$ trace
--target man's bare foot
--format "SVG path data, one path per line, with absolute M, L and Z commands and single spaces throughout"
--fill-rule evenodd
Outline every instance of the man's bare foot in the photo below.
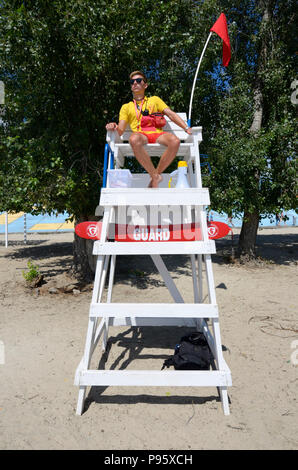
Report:
M 148 188 L 158 188 L 159 183 L 163 180 L 163 177 L 159 174 L 157 172 L 157 174 L 151 177 L 151 180 L 148 186 Z

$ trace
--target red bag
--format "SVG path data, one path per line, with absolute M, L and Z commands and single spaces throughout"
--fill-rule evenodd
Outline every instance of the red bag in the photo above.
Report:
M 150 116 L 154 118 L 155 126 L 157 128 L 161 128 L 165 126 L 166 124 L 166 120 L 163 114 L 161 113 L 152 113 L 152 114 L 148 116 Z
M 144 128 L 149 131 L 149 130 L 152 131 L 157 128 L 161 128 L 165 126 L 166 124 L 166 120 L 163 114 L 158 112 L 150 114 L 148 110 L 146 108 L 143 112 L 142 109 L 144 99 L 143 99 L 139 108 L 141 112 L 138 112 L 138 108 L 136 100 L 133 100 L 135 107 L 136 115 L 138 123 L 138 129 L 139 131 L 139 127 Z M 140 120 L 141 117 L 141 122 Z
M 161 128 L 165 126 L 166 124 L 166 120 L 163 115 L 162 113 L 154 113 L 147 115 L 143 115 L 141 119 L 141 127 L 144 128 Z

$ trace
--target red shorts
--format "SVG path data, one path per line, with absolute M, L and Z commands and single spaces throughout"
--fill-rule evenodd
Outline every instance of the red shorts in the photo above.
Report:
M 140 133 L 146 136 L 148 140 L 148 143 L 156 143 L 157 138 L 166 133 L 167 132 L 160 132 L 152 133 L 140 132 Z

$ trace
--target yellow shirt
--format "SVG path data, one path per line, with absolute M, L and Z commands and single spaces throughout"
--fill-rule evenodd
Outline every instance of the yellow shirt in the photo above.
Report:
M 121 107 L 119 115 L 119 121 L 123 120 L 130 125 L 132 132 L 143 131 L 140 127 L 138 130 L 138 121 L 136 113 L 135 105 L 133 101 L 130 102 L 125 104 Z M 161 113 L 164 109 L 169 108 L 158 96 L 154 96 L 150 97 L 145 97 L 142 108 L 143 112 L 145 109 L 149 111 L 149 114 L 158 112 Z M 162 129 L 157 129 L 154 131 L 148 131 L 148 133 L 157 132 L 162 132 Z M 137 101 L 137 105 L 141 105 L 142 100 Z M 140 113 L 140 109 L 138 109 L 138 114 Z M 140 115 L 139 122 L 140 123 L 141 116 Z M 143 130 L 147 132 L 146 129 Z

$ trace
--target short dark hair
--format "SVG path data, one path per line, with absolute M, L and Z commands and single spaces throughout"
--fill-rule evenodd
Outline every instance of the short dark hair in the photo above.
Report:
M 141 71 L 137 70 L 138 71 L 134 71 L 130 74 L 129 78 L 132 79 L 133 76 L 137 75 L 137 74 L 142 76 L 145 83 L 147 83 L 147 78 L 145 74 Z

